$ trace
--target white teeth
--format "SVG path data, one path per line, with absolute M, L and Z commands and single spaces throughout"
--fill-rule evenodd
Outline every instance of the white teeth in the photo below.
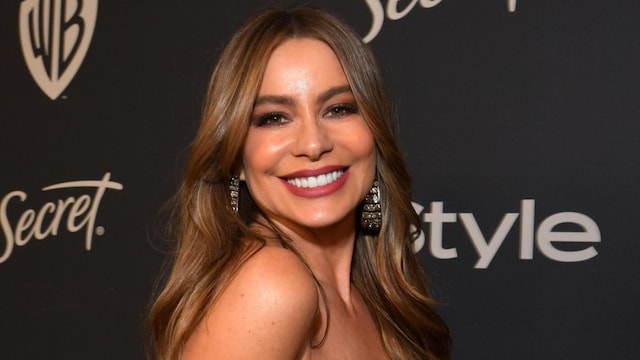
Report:
M 287 182 L 292 185 L 301 188 L 314 188 L 320 186 L 324 186 L 333 182 L 342 176 L 344 172 L 340 170 L 324 174 L 314 177 L 298 178 L 288 179 Z
M 318 184 L 319 186 L 323 186 L 327 184 L 327 177 L 325 175 L 322 175 L 318 176 Z M 330 175 L 329 176 L 330 178 Z

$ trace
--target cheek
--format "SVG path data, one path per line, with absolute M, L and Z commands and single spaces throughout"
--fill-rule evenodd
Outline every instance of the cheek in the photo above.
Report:
M 246 138 L 244 147 L 243 148 L 242 166 L 240 174 L 240 180 L 247 180 L 247 177 L 252 177 L 252 175 L 255 170 L 255 166 L 260 163 L 260 159 L 256 155 L 264 153 L 259 150 L 260 143 L 256 137 L 251 135 L 251 133 L 249 133 Z
M 267 173 L 274 169 L 283 157 L 284 149 L 286 146 L 286 139 L 268 132 L 262 132 L 252 133 L 251 130 L 247 137 L 243 151 L 243 167 L 240 175 L 242 180 L 246 180 L 247 177 L 254 178 L 261 173 Z
M 350 137 L 350 147 L 352 150 L 352 152 L 358 156 L 371 160 L 375 163 L 375 157 L 376 149 L 375 142 L 373 136 L 370 131 L 366 125 L 362 124 L 362 126 L 352 130 L 353 131 L 346 132 L 354 135 Z
M 357 151 L 361 157 L 364 164 L 363 165 L 366 170 L 365 170 L 371 178 L 366 181 L 372 182 L 376 175 L 376 160 L 377 154 L 375 141 L 371 133 L 367 127 L 363 132 L 361 140 L 358 145 L 359 145 L 355 151 Z

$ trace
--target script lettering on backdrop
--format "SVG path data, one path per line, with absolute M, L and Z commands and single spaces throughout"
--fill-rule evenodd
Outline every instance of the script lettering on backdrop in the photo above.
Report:
M 443 244 L 443 223 L 455 223 L 459 219 L 478 255 L 478 260 L 474 266 L 478 269 L 487 269 L 518 218 L 520 216 L 520 245 L 519 258 L 523 260 L 532 260 L 534 253 L 534 242 L 541 254 L 550 259 L 559 262 L 578 262 L 588 260 L 596 256 L 598 252 L 591 244 L 601 242 L 600 230 L 594 220 L 584 214 L 573 212 L 560 212 L 543 219 L 535 230 L 535 199 L 523 199 L 521 203 L 521 213 L 506 213 L 495 229 L 492 236 L 488 239 L 478 225 L 474 215 L 470 213 L 443 213 L 443 202 L 432 202 L 428 213 L 421 214 L 424 207 L 417 203 L 413 203 L 414 210 L 420 215 L 423 222 L 430 224 L 429 239 L 429 250 L 434 257 L 441 259 L 451 259 L 459 257 L 455 247 L 445 248 Z M 563 250 L 556 247 L 554 243 L 577 243 L 589 244 L 578 250 Z M 555 227 L 562 224 L 567 224 L 582 229 L 579 231 L 554 231 Z M 422 232 L 414 244 L 414 252 L 420 251 L 425 243 L 425 236 Z
M 41 191 L 52 191 L 62 189 L 95 189 L 92 195 L 84 194 L 77 197 L 70 196 L 64 199 L 47 202 L 38 209 L 25 209 L 17 219 L 9 219 L 9 206 L 27 200 L 27 194 L 19 190 L 10 192 L 3 197 L 0 203 L 0 223 L 5 239 L 4 251 L 0 252 L 0 264 L 10 258 L 15 246 L 24 246 L 33 238 L 40 240 L 57 235 L 63 223 L 69 233 L 75 233 L 85 228 L 85 247 L 87 251 L 91 250 L 94 231 L 99 233 L 95 227 L 95 223 L 101 201 L 107 189 L 122 190 L 124 185 L 110 180 L 111 173 L 106 173 L 101 180 L 89 180 L 65 182 L 44 187 Z
M 19 24 L 21 47 L 25 61 L 30 72 L 35 81 L 44 93 L 53 100 L 57 99 L 70 83 L 80 67 L 88 50 L 96 23 L 98 6 L 98 0 L 23 0 L 20 6 Z
M 402 9 L 398 9 L 398 4 L 401 0 L 387 0 L 386 9 L 386 17 L 391 20 L 398 20 L 403 18 L 417 6 L 418 2 L 422 8 L 432 8 L 442 2 L 442 0 L 413 0 Z M 382 0 L 365 0 L 372 14 L 372 24 L 369 33 L 362 39 L 366 43 L 371 41 L 378 35 L 382 28 L 385 17 L 385 8 L 383 7 Z M 508 12 L 515 12 L 516 8 L 517 0 L 507 0 Z

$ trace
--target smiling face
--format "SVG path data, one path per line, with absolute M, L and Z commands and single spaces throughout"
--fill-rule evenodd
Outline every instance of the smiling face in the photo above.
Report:
M 243 165 L 240 176 L 245 181 L 254 200 L 270 220 L 298 233 L 302 229 L 328 228 L 339 225 L 354 227 L 354 216 L 356 208 L 370 188 L 374 179 L 376 154 L 373 136 L 361 116 L 344 72 L 336 55 L 325 43 L 314 39 L 303 38 L 289 40 L 277 47 L 269 59 L 255 105 L 243 152 Z

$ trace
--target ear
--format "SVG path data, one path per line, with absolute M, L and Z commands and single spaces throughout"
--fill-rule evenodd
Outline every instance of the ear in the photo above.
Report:
M 245 174 L 244 167 L 241 166 L 239 169 L 240 170 L 239 173 L 239 180 L 244 181 L 245 181 L 246 177 L 245 179 Z

